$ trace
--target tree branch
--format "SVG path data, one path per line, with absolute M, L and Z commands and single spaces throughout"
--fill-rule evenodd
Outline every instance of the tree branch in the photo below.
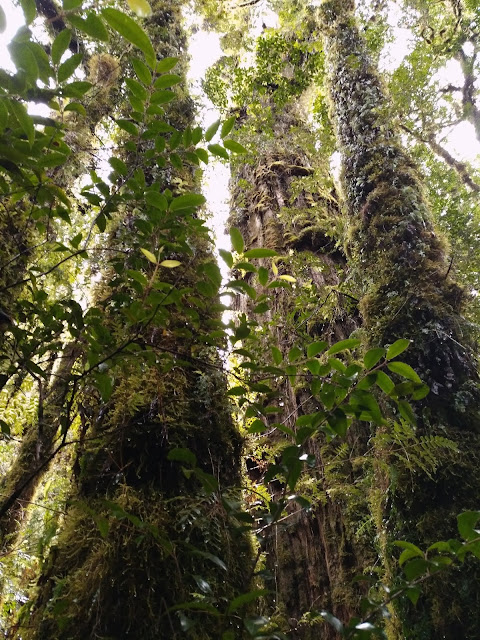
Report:
M 416 139 L 428 145 L 433 152 L 444 160 L 448 166 L 454 169 L 464 184 L 476 193 L 480 193 L 480 185 L 474 181 L 469 172 L 468 166 L 455 158 L 441 145 L 436 140 L 434 135 L 430 134 L 426 137 L 422 137 L 419 133 L 411 129 L 405 125 L 401 124 L 399 127 Z

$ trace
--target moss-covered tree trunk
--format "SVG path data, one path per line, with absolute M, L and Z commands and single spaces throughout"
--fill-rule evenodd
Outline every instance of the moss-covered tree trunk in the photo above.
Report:
M 141 219 L 142 211 L 127 209 L 110 234 L 111 261 L 103 268 L 104 283 L 97 288 L 96 299 L 103 327 L 120 341 L 144 346 L 125 352 L 116 369 L 115 385 L 108 399 L 102 399 L 97 387 L 87 385 L 79 398 L 88 430 L 76 470 L 76 483 L 62 529 L 46 563 L 31 602 L 12 631 L 12 637 L 42 639 L 133 638 L 169 640 L 182 637 L 188 628 L 192 638 L 220 638 L 225 630 L 240 634 L 241 618 L 222 616 L 233 596 L 247 590 L 250 571 L 248 545 L 240 527 L 235 530 L 225 508 L 239 497 L 241 440 L 232 422 L 221 363 L 209 333 L 220 328 L 220 308 L 211 297 L 211 286 L 196 287 L 213 268 L 207 231 L 194 212 L 156 214 L 149 239 L 157 253 L 166 247 L 172 258 L 180 256 L 182 264 L 176 272 L 144 261 L 147 287 L 137 300 L 135 290 L 116 277 L 128 268 L 138 268 L 138 248 L 133 250 L 135 222 Z M 145 26 L 159 56 L 178 56 L 185 63 L 185 38 L 181 24 L 181 7 L 175 2 L 156 1 Z M 193 171 L 186 166 L 173 172 L 171 166 L 141 166 L 150 143 L 146 141 L 145 148 L 129 149 L 125 159 L 131 171 L 145 177 L 147 187 L 170 188 L 175 197 L 194 185 Z M 184 94 L 168 110 L 168 123 L 181 129 L 192 123 L 194 113 L 188 95 Z M 119 326 L 119 309 L 127 305 L 140 310 L 149 304 L 151 291 L 156 292 L 152 315 L 143 325 L 133 322 Z
M 82 340 L 72 339 L 57 353 L 52 353 L 50 369 L 46 371 L 46 380 L 38 378 L 38 419 L 23 427 L 22 440 L 10 469 L 0 481 L 0 548 L 5 555 L 16 540 L 15 532 L 21 524 L 26 508 L 50 462 L 59 430 L 59 417 L 63 414 L 72 384 L 72 369 L 82 353 Z M 61 166 L 49 170 L 46 181 L 65 191 L 72 199 L 76 198 L 77 181 L 94 166 L 92 159 L 100 148 L 101 140 L 95 133 L 96 129 L 115 109 L 119 100 L 117 83 L 121 72 L 119 58 L 98 50 L 104 47 L 97 45 L 89 55 L 89 62 L 84 58 L 85 69 L 93 86 L 82 100 L 86 116 L 73 116 L 67 112 L 51 114 L 54 120 L 59 120 L 71 150 L 69 157 Z M 53 242 L 57 231 L 53 222 L 51 232 L 43 230 L 44 225 L 36 226 L 35 209 L 35 197 L 21 201 L 21 206 L 12 198 L 4 199 L 0 221 L 0 254 L 5 268 L 0 268 L 0 305 L 17 317 L 19 299 L 21 305 L 30 297 L 23 280 L 27 268 L 43 257 L 37 254 L 35 246 Z M 30 375 L 24 368 L 21 355 L 6 344 L 7 357 L 2 360 L 1 368 L 6 371 L 5 380 L 12 377 L 16 382 L 10 386 L 12 394 L 18 393 L 23 377 Z M 37 3 L 39 12 L 54 25 L 54 34 L 66 27 L 62 20 L 55 21 L 56 7 L 50 1 Z M 72 46 L 76 50 L 85 49 L 84 44 L 76 37 Z M 33 307 L 33 316 L 26 316 L 26 325 L 37 322 Z M 59 339 L 62 334 L 61 329 L 56 332 Z M 5 383 L 0 377 L 1 387 Z
M 346 267 L 345 257 L 336 245 L 335 228 L 340 216 L 331 178 L 328 173 L 328 160 L 312 157 L 315 137 L 302 122 L 302 114 L 291 103 L 279 109 L 272 100 L 265 108 L 271 110 L 271 132 L 257 133 L 255 156 L 234 168 L 231 224 L 241 229 L 247 250 L 258 247 L 273 249 L 281 256 L 276 261 L 279 272 L 295 276 L 296 284 L 273 290 L 269 310 L 258 317 L 253 310 L 255 303 L 240 295 L 235 306 L 251 320 L 259 322 L 262 328 L 258 347 L 263 362 L 271 356 L 270 347 L 277 345 L 286 363 L 290 349 L 321 339 L 331 343 L 347 338 L 357 326 L 358 316 L 353 303 L 339 291 Z M 351 582 L 361 566 L 373 561 L 360 538 L 356 538 L 355 533 L 364 503 L 360 490 L 353 488 L 355 474 L 349 461 L 338 449 L 339 442 L 327 444 L 323 434 L 308 441 L 306 451 L 317 459 L 314 469 L 306 472 L 297 491 L 311 501 L 312 509 L 305 512 L 292 502 L 287 508 L 287 516 L 265 533 L 266 564 L 274 579 L 266 585 L 273 590 L 279 621 L 292 639 L 335 638 L 337 633 L 319 617 L 318 612 L 325 609 L 342 619 L 348 619 L 356 613 L 360 592 Z M 295 431 L 297 417 L 321 409 L 300 377 L 294 384 L 286 378 L 276 388 L 281 413 L 273 415 L 270 423 L 280 423 Z M 261 482 L 265 460 L 289 439 L 274 426 L 263 435 L 253 437 L 247 465 L 253 483 Z M 275 482 L 268 486 L 273 499 L 279 500 L 283 489 Z M 255 125 L 255 116 L 251 115 L 246 121 L 250 137 Z M 272 290 L 256 284 L 258 296 Z M 270 268 L 270 260 L 260 260 L 264 267 Z
M 388 104 L 382 84 L 369 58 L 355 22 L 353 1 L 327 0 L 322 5 L 319 23 L 323 32 L 327 58 L 328 84 L 338 143 L 343 159 L 342 182 L 350 226 L 349 249 L 362 294 L 360 308 L 369 346 L 383 346 L 401 337 L 413 340 L 407 360 L 430 387 L 430 394 L 416 407 L 420 434 L 448 436 L 458 444 L 459 454 L 441 462 L 437 474 L 430 478 L 420 468 L 412 475 L 399 465 L 384 466 L 382 515 L 376 517 L 377 523 L 386 528 L 387 540 L 400 537 L 427 544 L 456 535 L 456 514 L 465 509 L 478 508 L 480 425 L 478 411 L 477 363 L 462 312 L 467 296 L 456 283 L 449 265 L 447 244 L 434 228 L 418 170 L 399 142 L 399 135 L 390 122 Z M 478 568 L 468 567 L 431 580 L 424 589 L 429 597 L 400 612 L 402 630 L 391 630 L 392 637 L 433 638 L 477 637 L 480 626 Z M 391 555 L 390 546 L 383 549 Z

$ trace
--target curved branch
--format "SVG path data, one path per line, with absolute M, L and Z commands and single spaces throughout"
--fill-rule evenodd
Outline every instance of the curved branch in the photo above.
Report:
M 455 158 L 441 145 L 436 140 L 434 134 L 429 134 L 426 138 L 422 137 L 419 133 L 402 124 L 400 124 L 401 129 L 419 141 L 427 144 L 434 153 L 445 161 L 448 166 L 455 170 L 462 182 L 474 192 L 476 193 L 480 193 L 480 185 L 474 181 L 469 172 L 468 166 Z

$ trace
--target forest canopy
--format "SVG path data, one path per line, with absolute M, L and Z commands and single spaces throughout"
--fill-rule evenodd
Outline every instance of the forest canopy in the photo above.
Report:
M 8 56 L 0 71 L 0 634 L 20 640 L 150 639 L 297 640 L 353 638 L 476 640 L 480 635 L 480 433 L 478 360 L 480 268 L 480 116 L 479 93 L 480 7 L 478 0 L 126 0 L 19 0 L 7 10 L 0 7 L 0 32 L 8 38 Z M 195 76 L 211 43 L 218 43 L 219 56 L 201 77 Z M 223 190 L 228 190 L 228 215 L 219 218 Z

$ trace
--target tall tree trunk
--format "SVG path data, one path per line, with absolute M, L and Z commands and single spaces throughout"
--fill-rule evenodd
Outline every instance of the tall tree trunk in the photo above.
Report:
M 461 315 L 466 296 L 452 278 L 447 257 L 447 245 L 434 228 L 417 168 L 399 143 L 399 137 L 388 119 L 388 106 L 382 85 L 369 59 L 355 23 L 353 0 L 327 0 L 322 5 L 320 19 L 327 56 L 328 82 L 338 142 L 343 158 L 342 182 L 350 221 L 350 249 L 363 293 L 360 307 L 369 345 L 389 344 L 401 336 L 413 340 L 407 360 L 430 387 L 430 393 L 417 410 L 421 433 L 446 436 L 457 442 L 459 453 L 441 464 L 433 479 L 420 470 L 413 475 L 390 462 L 390 482 L 384 477 L 383 522 L 387 523 L 388 537 L 402 537 L 427 544 L 456 535 L 455 516 L 460 511 L 478 506 L 480 440 L 478 406 L 477 365 L 467 326 Z M 475 638 L 480 624 L 477 602 L 479 595 L 478 570 L 468 566 L 460 572 L 448 575 L 448 591 L 438 579 L 432 579 L 426 588 L 428 600 L 401 612 L 403 631 L 398 633 L 417 638 Z M 382 518 L 376 518 L 383 528 Z
M 244 296 L 237 297 L 236 308 L 250 319 L 262 322 L 261 350 L 264 358 L 269 356 L 271 345 L 278 345 L 286 362 L 291 348 L 322 339 L 331 343 L 347 338 L 358 325 L 358 315 L 350 300 L 339 291 L 346 266 L 345 257 L 336 246 L 334 230 L 340 215 L 327 166 L 328 159 L 316 162 L 316 172 L 306 147 L 314 148 L 313 135 L 302 123 L 291 104 L 279 110 L 271 100 L 273 135 L 257 140 L 255 157 L 234 169 L 231 223 L 241 230 L 247 250 L 258 247 L 273 249 L 280 254 L 279 269 L 296 277 L 295 288 L 276 288 L 268 312 L 259 317 L 252 311 L 255 304 Z M 351 581 L 359 567 L 374 561 L 361 538 L 356 536 L 360 511 L 352 518 L 347 512 L 347 504 L 365 502 L 353 488 L 355 473 L 348 459 L 340 454 L 338 441 L 328 445 L 323 434 L 308 442 L 307 451 L 317 459 L 315 469 L 307 474 L 300 490 L 312 503 L 312 509 L 306 512 L 291 502 L 287 509 L 288 515 L 272 529 L 266 528 L 267 567 L 273 575 L 273 582 L 267 585 L 274 591 L 276 606 L 292 639 L 312 640 L 320 635 L 325 640 L 336 637 L 336 632 L 318 617 L 318 612 L 325 608 L 344 620 L 353 617 L 361 592 Z M 297 417 L 321 409 L 300 379 L 294 384 L 285 379 L 277 389 L 281 413 L 274 416 L 271 423 L 281 423 L 295 431 Z M 264 462 L 256 451 L 288 442 L 288 437 L 273 427 L 265 435 L 255 436 L 247 466 L 252 483 L 261 483 Z M 277 483 L 270 483 L 269 492 L 278 500 L 282 492 Z M 246 123 L 249 137 L 255 126 L 255 116 L 249 116 Z M 257 294 L 273 291 L 257 286 Z M 311 618 L 303 617 L 307 612 L 312 612 Z M 261 260 L 266 268 L 270 261 Z
M 61 532 L 39 580 L 30 611 L 20 619 L 11 637 L 43 639 L 131 638 L 179 639 L 188 627 L 195 639 L 219 638 L 229 629 L 236 633 L 242 618 L 217 616 L 213 605 L 221 614 L 235 594 L 247 590 L 249 578 L 249 546 L 240 527 L 234 528 L 227 515 L 226 506 L 239 497 L 241 440 L 232 421 L 221 362 L 208 334 L 220 327 L 219 309 L 209 293 L 196 292 L 206 263 L 213 267 L 206 230 L 193 212 L 155 222 L 160 245 L 184 247 L 180 275 L 164 275 L 158 265 L 146 270 L 150 289 L 169 287 L 144 326 L 119 327 L 117 304 L 131 303 L 133 289 L 115 284 L 115 274 L 138 264 L 138 255 L 131 249 L 137 212 L 126 209 L 124 217 L 111 233 L 112 262 L 103 274 L 106 282 L 97 289 L 97 308 L 103 316 L 103 327 L 142 346 L 137 357 L 124 357 L 111 397 L 103 402 L 95 388 L 85 388 L 81 398 L 89 428 L 78 468 L 78 482 Z M 185 38 L 181 25 L 181 7 L 175 2 L 160 0 L 152 3 L 153 13 L 145 24 L 158 55 L 184 57 Z M 125 158 L 130 169 L 142 170 L 148 185 L 171 189 L 176 196 L 193 183 L 192 170 L 145 165 L 143 154 L 150 147 L 148 141 Z M 170 108 L 166 117 L 172 125 L 181 129 L 193 122 L 193 106 L 187 95 Z M 117 248 L 130 249 L 121 265 L 118 261 Z M 160 306 L 170 294 L 176 304 Z M 145 294 L 132 305 L 146 306 Z M 154 357 L 146 360 L 140 356 L 144 348 Z M 201 595 L 192 604 L 192 593 Z
M 15 532 L 19 527 L 28 503 L 49 465 L 55 446 L 55 441 L 59 428 L 59 418 L 63 413 L 72 380 L 72 369 L 82 350 L 80 341 L 73 339 L 59 353 L 59 365 L 56 354 L 52 354 L 50 371 L 46 371 L 47 383 L 41 377 L 37 380 L 39 388 L 39 409 L 37 421 L 25 426 L 22 441 L 18 448 L 11 468 L 0 482 L 0 549 L 3 554 L 7 554 L 16 540 Z M 95 136 L 96 127 L 113 112 L 118 102 L 117 83 L 121 70 L 119 59 L 108 54 L 92 51 L 90 55 L 89 77 L 93 86 L 82 101 L 86 114 L 80 118 L 68 118 L 68 111 L 61 114 L 52 112 L 52 120 L 61 119 L 65 138 L 72 151 L 65 163 L 49 171 L 45 180 L 68 193 L 72 199 L 76 197 L 74 189 L 79 178 L 96 166 L 93 160 L 101 145 L 101 139 Z M 32 215 L 36 204 L 34 195 L 29 202 L 24 204 L 26 220 L 22 220 L 23 214 L 15 216 L 19 206 L 14 202 L 6 202 L 2 210 L 6 226 L 0 240 L 7 245 L 17 244 L 16 254 L 8 260 L 10 251 L 0 252 L 7 268 L 0 268 L 1 275 L 0 282 L 5 288 L 3 292 L 7 308 L 11 311 L 17 299 L 30 296 L 26 291 L 23 296 L 17 296 L 22 289 L 26 268 L 33 265 L 39 256 L 32 245 L 42 239 L 36 227 L 36 218 Z M 28 375 L 21 361 L 18 369 L 14 366 L 21 357 L 17 351 L 10 352 L 11 366 L 5 371 L 18 378 Z M 38 12 L 51 20 L 57 8 L 51 1 L 37 3 Z M 47 230 L 45 240 L 38 244 L 50 246 L 58 232 L 52 224 L 51 239 Z M 61 19 L 53 23 L 54 29 L 67 28 Z M 84 42 L 74 38 L 75 48 L 85 50 Z M 12 394 L 19 392 L 21 385 L 16 379 L 16 384 L 12 385 Z M 17 245 L 20 237 L 27 238 L 22 245 Z M 33 325 L 38 320 L 34 314 Z

